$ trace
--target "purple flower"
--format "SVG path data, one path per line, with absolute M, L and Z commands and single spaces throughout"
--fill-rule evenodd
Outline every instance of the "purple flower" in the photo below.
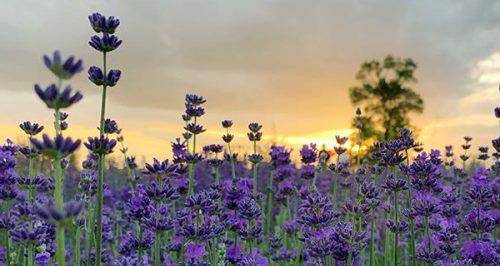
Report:
M 500 256 L 491 242 L 479 241 L 468 241 L 463 244 L 461 251 L 463 258 L 467 260 L 471 260 L 475 265 L 498 265 L 500 262 Z
M 209 152 L 216 153 L 216 154 L 222 152 L 223 148 L 223 146 L 218 144 L 213 144 L 205 146 L 204 145 L 203 150 L 204 152 L 209 153 Z
M 206 129 L 204 129 L 202 125 L 197 124 L 193 123 L 188 123 L 184 128 L 184 129 L 193 134 L 196 135 L 200 134 L 206 131 Z
M 408 190 L 408 187 L 405 180 L 401 179 L 398 179 L 391 176 L 389 176 L 386 180 L 384 184 L 382 184 L 382 188 L 395 192 L 396 191 Z
M 74 202 L 64 203 L 64 210 L 60 211 L 52 205 L 44 206 L 36 206 L 36 211 L 39 216 L 44 219 L 54 222 L 58 223 L 62 222 L 63 223 L 67 223 L 69 219 L 77 216 L 83 209 L 83 204 Z
M 251 154 L 249 155 L 248 156 L 248 160 L 253 164 L 257 164 L 261 162 L 263 160 L 263 156 L 259 154 Z
M 119 80 L 121 76 L 121 71 L 112 69 L 108 73 L 105 78 L 103 72 L 99 67 L 93 66 L 89 68 L 88 72 L 89 76 L 89 80 L 95 84 L 95 85 L 100 86 L 105 85 L 111 87 L 115 86 L 116 84 Z
M 254 133 L 258 133 L 262 128 L 262 125 L 261 125 L 257 123 L 253 122 L 248 125 L 249 130 Z
M 106 155 L 104 154 L 109 154 L 113 152 L 113 148 L 115 147 L 117 143 L 116 140 L 107 138 L 103 135 L 99 136 L 101 137 L 89 137 L 87 142 L 84 143 L 88 150 L 95 154 Z
M 189 117 L 188 121 L 192 119 L 190 118 L 196 117 L 200 117 L 205 114 L 205 110 L 203 107 L 199 106 L 197 106 L 186 103 L 185 105 L 186 109 L 185 112 L 187 117 Z
M 300 170 L 300 177 L 307 180 L 313 179 L 315 175 L 316 170 L 314 165 L 304 165 Z
M 121 132 L 121 130 L 118 125 L 116 121 L 111 119 L 107 118 L 104 123 L 104 133 L 107 134 L 120 134 Z
M 71 56 L 65 60 L 62 60 L 61 56 L 59 51 L 54 51 L 52 58 L 46 55 L 43 56 L 44 63 L 49 70 L 60 79 L 67 80 L 83 70 L 82 60 L 80 59 L 75 62 L 75 57 Z
M 51 158 L 56 158 L 58 157 L 63 158 L 71 154 L 77 150 L 80 145 L 81 141 L 79 140 L 74 141 L 69 137 L 66 138 L 59 134 L 56 138 L 50 139 L 48 135 L 44 134 L 42 137 L 42 141 L 34 138 L 29 138 L 34 147 L 42 153 Z
M 234 135 L 230 134 L 226 134 L 222 136 L 222 138 L 225 143 L 229 143 L 232 142 L 232 141 L 234 137 Z
M 37 265 L 42 266 L 49 265 L 50 260 L 51 256 L 52 255 L 48 252 L 44 251 L 45 252 L 37 253 L 35 256 L 35 261 Z
M 146 171 L 143 173 L 150 175 L 156 175 L 156 176 L 160 175 L 166 177 L 175 177 L 177 176 L 178 166 L 174 164 L 169 163 L 169 160 L 167 159 L 161 162 L 155 158 L 153 158 L 153 163 L 151 164 L 146 163 L 145 165 Z
M 308 195 L 303 201 L 299 207 L 298 212 L 298 223 L 309 226 L 313 228 L 321 228 L 327 226 L 332 222 L 334 218 L 333 207 L 328 198 L 317 192 Z
M 500 153 L 500 137 L 492 140 L 492 145 L 496 151 L 496 152 Z
M 255 132 L 251 132 L 247 133 L 247 135 L 250 141 L 260 141 L 262 137 L 262 132 L 258 132 L 254 133 Z
M 30 136 L 34 136 L 40 133 L 44 128 L 44 126 L 40 125 L 37 123 L 31 123 L 30 121 L 26 121 L 22 123 L 19 126 L 26 134 Z
M 186 104 L 188 104 L 194 106 L 198 106 L 206 102 L 206 100 L 202 97 L 204 96 L 200 96 L 193 94 L 187 94 L 185 97 Z
M 123 42 L 114 35 L 109 35 L 108 33 L 104 33 L 102 37 L 96 35 L 92 36 L 89 42 L 89 45 L 95 49 L 99 51 L 107 53 L 117 49 L 121 44 Z
M 72 88 L 68 85 L 62 92 L 57 88 L 55 84 L 52 84 L 45 89 L 42 89 L 37 83 L 34 89 L 39 97 L 47 106 L 49 108 L 59 110 L 57 109 L 67 108 L 76 103 L 80 101 L 83 97 L 80 92 L 76 92 L 72 95 Z
M 185 255 L 187 259 L 195 261 L 201 259 L 208 254 L 205 249 L 205 244 L 203 243 L 197 243 L 189 241 L 186 245 Z
M 224 128 L 228 129 L 228 128 L 232 127 L 233 123 L 231 120 L 223 120 L 221 123 L 223 127 Z
M 302 163 L 309 164 L 316 162 L 318 154 L 317 151 L 316 145 L 315 144 L 312 144 L 308 145 L 303 145 L 302 149 L 300 151 L 301 159 Z
M 105 33 L 113 34 L 118 26 L 120 25 L 120 21 L 119 19 L 114 17 L 115 16 L 110 16 L 107 18 L 99 13 L 94 13 L 90 15 L 89 14 L 88 18 L 91 25 L 95 32 L 100 33 L 102 32 Z

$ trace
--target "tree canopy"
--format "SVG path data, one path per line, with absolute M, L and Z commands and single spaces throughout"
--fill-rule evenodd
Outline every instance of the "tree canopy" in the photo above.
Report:
M 350 99 L 353 104 L 360 107 L 364 110 L 361 121 L 363 125 L 361 133 L 366 137 L 374 137 L 381 138 L 385 140 L 394 138 L 398 135 L 398 130 L 403 127 L 411 127 L 409 115 L 412 113 L 423 113 L 424 103 L 420 95 L 409 86 L 417 82 L 414 75 L 417 65 L 411 58 L 406 58 L 402 59 L 388 55 L 382 61 L 374 60 L 364 62 L 357 73 L 355 78 L 362 84 L 350 88 Z

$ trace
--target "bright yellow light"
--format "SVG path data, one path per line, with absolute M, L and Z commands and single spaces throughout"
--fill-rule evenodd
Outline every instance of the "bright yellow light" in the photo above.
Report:
M 355 145 L 349 149 L 351 150 L 351 151 L 356 153 L 360 150 L 360 146 L 359 145 Z
M 335 130 L 324 131 L 306 135 L 300 136 L 285 136 L 279 139 L 284 142 L 293 145 L 300 145 L 313 143 L 318 145 L 318 147 L 322 147 L 324 145 L 327 150 L 332 150 L 335 146 L 339 146 L 335 139 L 335 136 L 340 136 L 345 137 L 349 136 L 353 133 L 353 129 L 339 129 Z M 352 141 L 348 140 L 344 146 L 346 147 L 350 147 Z

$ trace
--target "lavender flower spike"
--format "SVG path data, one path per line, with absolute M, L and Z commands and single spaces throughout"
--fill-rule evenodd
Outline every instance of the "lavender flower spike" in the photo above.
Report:
M 76 74 L 83 70 L 83 64 L 81 59 L 75 61 L 74 56 L 71 56 L 65 60 L 62 60 L 61 56 L 59 51 L 54 51 L 52 58 L 47 55 L 44 55 L 43 58 L 44 63 L 49 70 L 56 76 L 61 79 L 66 80 L 70 79 Z
M 63 108 L 67 108 L 76 103 L 80 101 L 84 96 L 78 91 L 72 94 L 72 89 L 69 85 L 62 91 L 54 84 L 52 84 L 45 89 L 42 89 L 37 83 L 34 88 L 36 93 L 42 101 L 46 104 L 48 108 L 58 110 Z
M 94 13 L 90 15 L 89 14 L 88 18 L 91 25 L 95 32 L 100 33 L 102 32 L 105 33 L 113 34 L 118 26 L 120 25 L 120 20 L 114 17 L 115 16 L 110 16 L 107 18 L 103 15 L 99 13 Z
M 59 155 L 61 158 L 66 157 L 76 151 L 80 145 L 81 141 L 79 140 L 74 141 L 69 137 L 66 138 L 59 134 L 56 138 L 50 139 L 48 135 L 44 134 L 41 141 L 35 138 L 29 138 L 34 147 L 44 154 L 51 158 L 55 158 Z

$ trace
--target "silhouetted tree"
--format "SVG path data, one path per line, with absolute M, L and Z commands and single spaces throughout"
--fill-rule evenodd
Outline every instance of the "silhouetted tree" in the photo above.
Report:
M 363 125 L 362 131 L 365 137 L 372 137 L 383 138 L 384 140 L 391 139 L 396 137 L 400 128 L 405 127 L 411 127 L 409 116 L 410 113 L 423 113 L 423 101 L 419 94 L 414 91 L 409 85 L 416 82 L 414 75 L 417 65 L 411 58 L 400 59 L 389 55 L 382 61 L 373 60 L 363 63 L 356 76 L 361 85 L 350 88 L 350 99 L 353 104 L 362 107 L 363 111 L 362 121 Z M 355 118 L 353 123 L 359 122 L 359 118 Z

